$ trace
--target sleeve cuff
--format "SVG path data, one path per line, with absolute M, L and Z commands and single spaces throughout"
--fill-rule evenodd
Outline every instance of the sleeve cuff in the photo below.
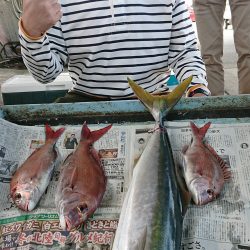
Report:
M 186 97 L 191 97 L 196 93 L 202 93 L 208 96 L 212 95 L 211 94 L 211 93 L 207 87 L 205 85 L 201 84 L 197 84 L 193 86 L 188 89 L 186 93 Z
M 20 18 L 19 23 L 19 28 L 21 32 L 24 36 L 26 38 L 32 41 L 36 41 L 41 40 L 44 36 L 46 34 L 41 34 L 41 36 L 37 37 L 30 36 L 27 32 L 23 26 L 22 18 Z

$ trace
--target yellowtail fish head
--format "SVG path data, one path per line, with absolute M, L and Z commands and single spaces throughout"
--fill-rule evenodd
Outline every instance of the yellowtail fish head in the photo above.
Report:
M 28 184 L 24 185 L 22 185 L 14 188 L 11 192 L 11 196 L 16 205 L 16 206 L 25 211 L 32 211 L 35 207 L 38 202 L 41 195 L 40 193 L 39 195 L 39 190 L 34 186 L 32 186 Z
M 216 193 L 215 187 L 212 186 L 210 181 L 208 179 L 201 177 L 195 179 L 191 182 L 189 187 L 192 195 L 192 198 L 195 204 L 198 205 L 204 205 L 216 199 Z
M 130 86 L 133 90 L 135 94 L 138 98 L 151 113 L 153 116 L 156 122 L 161 124 L 162 126 L 163 124 L 163 120 L 169 112 L 176 104 L 183 95 L 187 88 L 190 84 L 192 80 L 192 77 L 189 77 L 178 85 L 172 92 L 166 95 L 163 95 L 159 96 L 150 94 L 141 87 L 134 81 L 129 78 L 128 77 L 128 82 Z

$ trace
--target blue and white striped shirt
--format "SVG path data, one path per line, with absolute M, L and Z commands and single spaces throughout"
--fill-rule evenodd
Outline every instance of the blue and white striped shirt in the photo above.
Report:
M 68 64 L 68 70 L 74 84 L 74 90 L 87 94 L 102 96 L 107 96 L 114 98 L 128 97 L 134 95 L 127 82 L 128 76 L 149 92 L 154 92 L 158 87 L 166 84 L 167 72 L 169 68 L 173 69 L 179 82 L 192 75 L 194 76 L 192 85 L 203 84 L 207 86 L 205 68 L 198 49 L 195 33 L 184 0 L 148 0 L 144 1 L 126 0 L 113 0 L 114 5 L 110 6 L 110 0 L 60 0 L 63 14 L 60 21 L 53 27 L 39 40 L 30 40 L 20 31 L 20 39 L 24 62 L 31 73 L 39 82 L 46 83 L 53 81 L 64 69 L 64 65 Z

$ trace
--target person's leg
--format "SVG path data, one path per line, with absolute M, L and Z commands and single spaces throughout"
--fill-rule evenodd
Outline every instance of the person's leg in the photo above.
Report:
M 207 73 L 208 88 L 210 89 L 212 95 L 224 95 L 224 71 L 222 62 L 223 50 L 223 27 L 224 21 L 223 17 L 225 9 L 226 0 L 193 0 L 194 9 L 195 13 L 198 36 L 201 48 L 201 54 L 205 64 Z
M 234 40 L 236 49 L 238 56 L 237 66 L 238 66 L 239 90 L 239 94 L 250 94 L 250 19 L 249 15 L 250 11 L 250 0 L 230 0 L 230 4 L 232 15 L 232 22 L 234 33 Z

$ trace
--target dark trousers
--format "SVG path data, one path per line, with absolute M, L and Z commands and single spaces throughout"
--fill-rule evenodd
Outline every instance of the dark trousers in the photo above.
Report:
M 58 98 L 53 102 L 58 103 L 65 103 L 84 102 L 91 102 L 104 101 L 127 100 L 138 99 L 134 96 L 133 96 L 129 98 L 121 98 L 115 99 L 108 97 L 95 96 L 84 94 L 80 92 L 73 91 L 69 91 L 65 96 Z M 155 95 L 165 95 L 169 93 L 170 92 L 160 92 L 162 93 L 152 94 Z
M 66 103 L 83 102 L 90 102 L 103 101 L 107 101 L 112 100 L 108 97 L 99 97 L 95 96 L 87 95 L 77 92 L 71 91 L 72 92 L 68 92 L 65 96 L 57 98 L 54 102 L 57 103 Z

